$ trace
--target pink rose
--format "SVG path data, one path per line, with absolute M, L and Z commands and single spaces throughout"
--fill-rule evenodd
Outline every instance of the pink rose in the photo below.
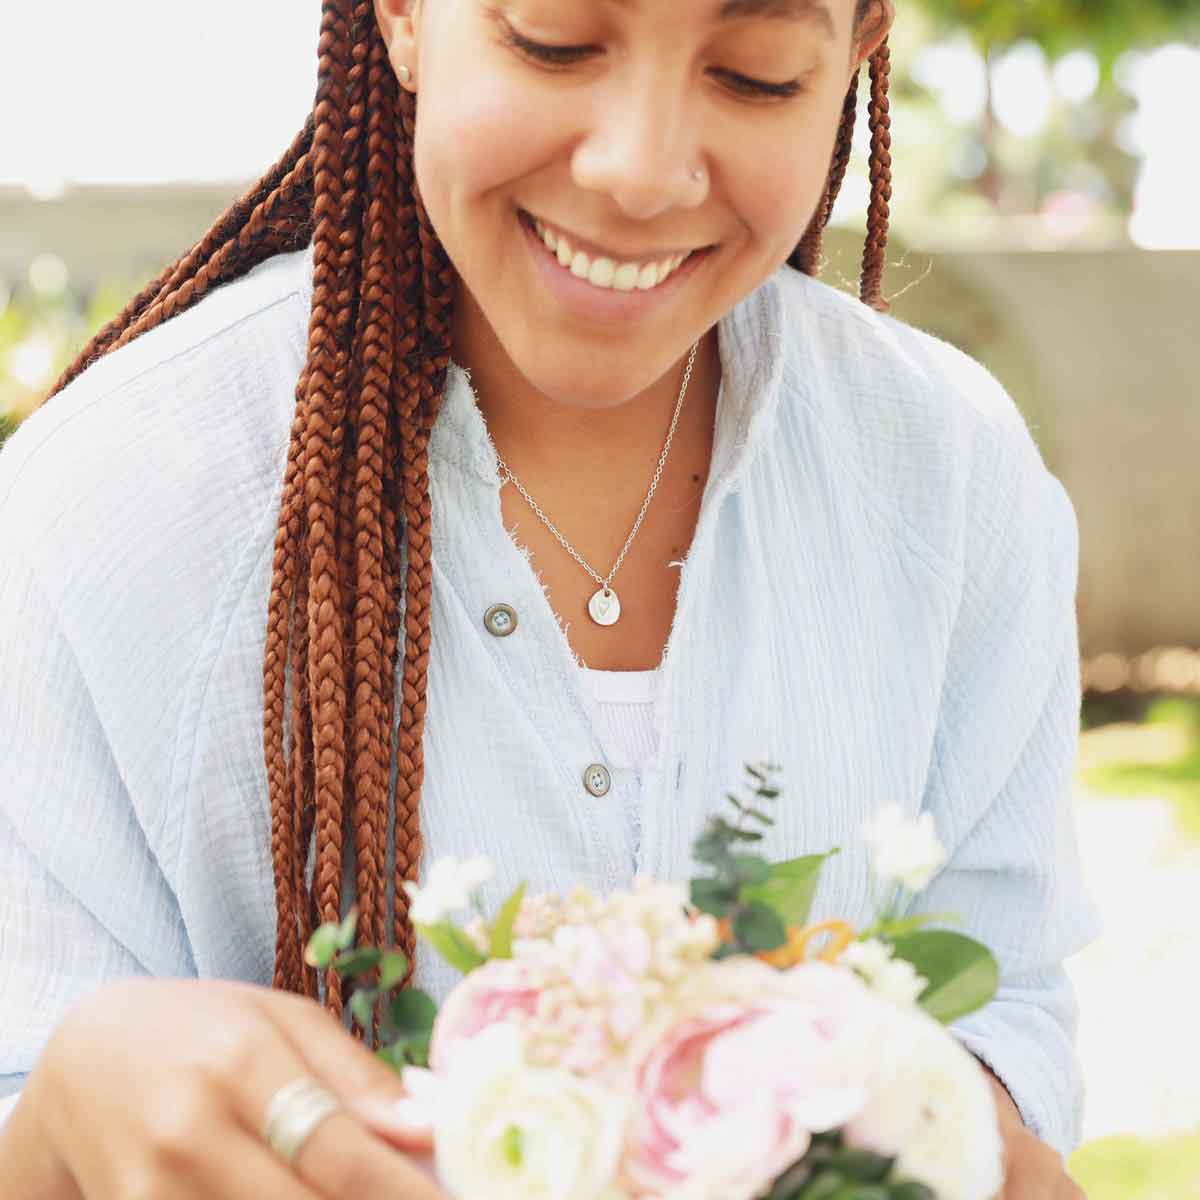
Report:
M 526 965 L 516 960 L 491 960 L 468 975 L 454 988 L 440 1008 L 434 1027 L 430 1049 L 430 1067 L 436 1074 L 443 1075 L 448 1071 L 455 1054 L 462 1045 L 484 1029 L 499 1022 L 522 1023 L 534 1015 L 538 1006 L 540 991 Z
M 734 959 L 708 965 L 697 972 L 674 1021 L 654 1037 L 636 1069 L 634 1114 L 626 1162 L 627 1181 L 636 1195 L 695 1200 L 738 1200 L 755 1196 L 807 1152 L 813 1133 L 838 1128 L 863 1110 L 871 1093 L 879 1044 L 884 1027 L 881 1003 L 851 972 L 814 962 L 781 972 L 755 960 Z

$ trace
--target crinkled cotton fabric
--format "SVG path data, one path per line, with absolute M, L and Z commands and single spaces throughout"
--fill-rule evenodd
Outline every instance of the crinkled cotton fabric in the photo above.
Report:
M 466 373 L 453 366 L 429 451 L 434 554 L 423 826 L 426 856 L 486 854 L 499 868 L 485 895 L 492 905 L 523 879 L 536 891 L 627 886 L 636 872 L 687 879 L 694 836 L 753 761 L 779 764 L 783 791 L 764 850 L 779 859 L 839 847 L 817 895 L 816 912 L 867 924 L 874 914 L 862 824 L 887 802 L 930 813 L 951 857 L 920 903 L 992 946 L 1003 968 L 998 998 L 955 1031 L 1007 1084 L 1031 1129 L 1064 1153 L 1079 1140 L 1081 1106 L 1075 999 L 1062 964 L 1099 932 L 1081 875 L 1070 794 L 1079 727 L 1076 514 L 1012 401 L 986 370 L 953 348 L 784 267 L 720 322 L 722 380 L 711 469 L 655 691 L 655 753 L 637 765 L 607 751 L 594 699 L 528 557 L 502 524 L 497 459 Z M 66 1009 L 106 981 L 138 975 L 271 981 L 276 926 L 262 743 L 262 664 L 274 534 L 311 301 L 311 252 L 278 256 L 97 363 L 21 426 L 0 457 L 0 1093 L 17 1093 Z M 483 615 L 497 602 L 513 606 L 520 624 L 508 638 L 489 634 Z M 417 981 L 443 996 L 454 977 L 424 953 Z M 597 798 L 583 782 L 593 764 L 608 768 L 611 790 Z

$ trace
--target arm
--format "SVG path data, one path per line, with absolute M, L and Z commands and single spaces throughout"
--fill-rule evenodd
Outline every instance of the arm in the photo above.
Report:
M 952 856 L 913 911 L 956 912 L 962 919 L 958 928 L 992 947 L 1002 968 L 998 995 L 987 1008 L 955 1024 L 956 1035 L 1004 1086 L 1028 1130 L 1065 1157 L 1081 1136 L 1082 1082 L 1075 1050 L 1076 1002 L 1062 963 L 1096 936 L 1100 922 L 1082 881 L 1072 813 L 1072 776 L 1078 741 L 1080 696 L 1075 594 L 1078 560 L 1077 526 L 1070 501 L 1058 481 L 1046 471 L 1027 433 L 1006 430 L 980 448 L 970 484 L 964 535 L 964 575 L 962 597 L 950 649 L 934 753 L 924 799 Z
M 73 1003 L 109 980 L 140 975 L 192 975 L 195 971 L 175 899 L 147 843 L 75 653 L 56 621 L 54 602 L 19 551 L 0 539 L 0 922 L 0 1123 L 8 1116 L 53 1029 Z

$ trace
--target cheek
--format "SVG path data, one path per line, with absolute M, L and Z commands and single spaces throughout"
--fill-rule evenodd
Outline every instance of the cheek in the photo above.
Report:
M 836 135 L 836 116 L 824 112 L 828 105 L 822 105 L 819 115 L 814 107 L 792 133 L 767 139 L 746 139 L 732 151 L 723 180 L 733 208 L 756 242 L 769 249 L 773 256 L 783 262 L 802 238 L 825 192 Z
M 454 258 L 468 234 L 479 231 L 473 223 L 480 214 L 470 208 L 493 191 L 511 196 L 503 191 L 555 157 L 555 131 L 542 105 L 533 104 L 531 95 L 495 76 L 465 79 L 460 68 L 456 79 L 428 81 L 428 94 L 438 99 L 418 109 L 414 166 L 422 195 L 446 248 Z

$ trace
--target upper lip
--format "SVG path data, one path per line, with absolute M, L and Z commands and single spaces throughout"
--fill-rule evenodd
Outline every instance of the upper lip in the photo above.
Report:
M 555 234 L 566 238 L 573 250 L 582 252 L 592 259 L 607 258 L 619 263 L 632 263 L 641 266 L 664 261 L 680 256 L 686 256 L 696 251 L 707 247 L 698 245 L 637 252 L 617 251 L 577 234 L 564 226 L 526 210 L 522 210 L 532 219 L 551 229 Z

